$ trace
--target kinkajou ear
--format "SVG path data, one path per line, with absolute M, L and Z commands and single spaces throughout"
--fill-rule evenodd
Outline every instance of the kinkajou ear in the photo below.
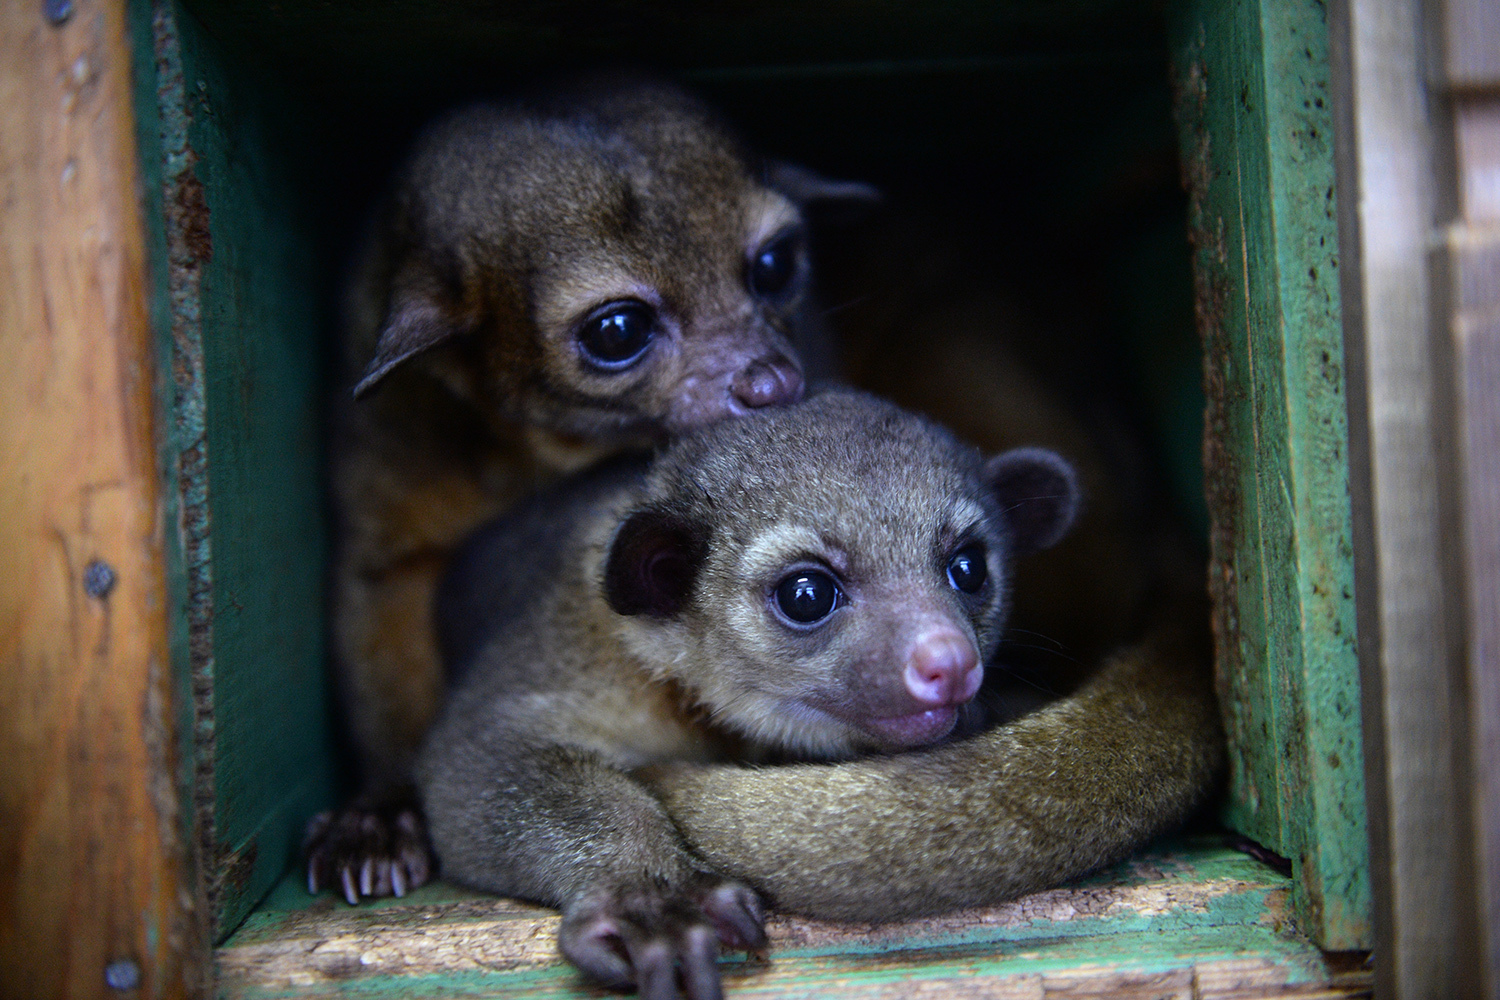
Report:
M 829 179 L 808 168 L 781 160 L 768 160 L 766 166 L 766 178 L 768 185 L 802 207 L 812 204 L 830 204 L 854 207 L 874 205 L 883 199 L 878 189 L 862 182 Z
M 708 532 L 683 516 L 660 508 L 648 508 L 631 515 L 617 530 L 606 564 L 604 578 L 605 596 L 612 609 L 623 615 L 643 615 L 663 619 L 675 616 L 687 602 L 708 550 Z
M 1052 451 L 1041 448 L 1018 448 L 990 458 L 985 465 L 985 477 L 992 493 L 999 502 L 1010 529 L 1012 555 L 1022 555 L 1050 547 L 1062 539 L 1075 521 L 1081 506 L 1082 496 L 1075 471 L 1067 461 Z
M 375 355 L 353 393 L 358 399 L 374 387 L 394 368 L 413 357 L 446 341 L 459 332 L 459 326 L 450 312 L 444 309 L 438 281 L 432 276 L 408 273 L 395 278 L 385 318 L 377 343 Z

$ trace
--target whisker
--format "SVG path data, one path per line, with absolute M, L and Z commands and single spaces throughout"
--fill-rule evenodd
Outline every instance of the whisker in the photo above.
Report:
M 1075 665 L 1082 662 L 1074 657 L 1045 647 L 1019 643 L 1006 643 L 1008 648 L 1024 650 L 1031 650 L 1052 655 L 1059 659 Z
M 1001 650 L 1006 648 L 1032 650 L 1045 653 L 1070 663 L 1077 664 L 1081 662 L 1078 658 L 1068 652 L 1066 644 L 1042 634 L 1020 629 L 1010 629 L 1006 635 L 1001 637 Z M 1020 632 L 1039 638 L 1052 645 L 1051 646 L 1022 642 L 1010 637 L 1010 633 Z
M 840 304 L 824 308 L 819 315 L 827 317 L 858 305 L 868 300 L 869 296 L 858 296 L 848 300 Z
M 1062 693 L 1022 673 L 1009 668 L 1002 664 L 998 664 L 999 668 L 1013 679 L 1033 688 L 1038 691 L 1051 697 L 1060 697 Z
M 1052 644 L 1060 650 L 1066 648 L 1066 644 L 1060 640 L 1055 639 L 1045 634 L 1032 630 L 1011 626 L 1007 631 L 1011 633 L 1018 633 L 1034 637 L 1045 641 Z
M 1027 502 L 1039 500 L 1049 500 L 1064 499 L 1066 495 L 1036 495 L 1038 496 L 1027 497 L 1019 499 L 1009 506 L 1005 508 L 1004 512 L 1008 513 Z

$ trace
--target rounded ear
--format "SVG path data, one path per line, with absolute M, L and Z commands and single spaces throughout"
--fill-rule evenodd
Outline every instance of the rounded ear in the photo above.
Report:
M 681 516 L 659 508 L 648 508 L 631 515 L 617 530 L 605 567 L 604 578 L 605 596 L 612 609 L 623 615 L 645 615 L 655 618 L 669 618 L 676 615 L 686 603 L 707 554 L 708 532 L 701 526 Z
M 443 309 L 432 289 L 425 283 L 398 283 L 393 287 L 386 317 L 377 342 L 375 355 L 353 393 L 358 399 L 374 387 L 395 367 L 415 356 L 451 338 L 458 330 L 453 318 Z
M 1012 554 L 1022 555 L 1050 547 L 1062 539 L 1075 521 L 1081 506 L 1082 496 L 1075 471 L 1065 459 L 1048 449 L 1030 447 L 1014 449 L 993 457 L 986 462 L 984 472 L 987 485 L 999 503 L 1011 530 Z
M 811 169 L 780 160 L 768 160 L 766 166 L 766 183 L 801 207 L 814 203 L 829 203 L 852 207 L 872 205 L 883 200 L 880 191 L 871 185 L 855 181 L 843 181 L 826 178 Z

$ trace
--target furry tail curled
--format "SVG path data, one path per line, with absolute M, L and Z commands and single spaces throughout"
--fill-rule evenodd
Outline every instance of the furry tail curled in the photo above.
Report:
M 1068 880 L 1122 858 L 1149 840 L 1181 823 L 1204 799 L 1224 761 L 1224 742 L 1213 686 L 1205 600 L 1164 601 L 1138 643 L 1121 649 L 1077 692 L 1011 724 L 935 749 L 833 764 L 809 764 L 753 769 L 728 765 L 672 765 L 641 775 L 663 802 L 690 846 L 716 870 L 754 886 L 781 909 L 821 918 L 868 921 L 901 919 L 1002 902 Z

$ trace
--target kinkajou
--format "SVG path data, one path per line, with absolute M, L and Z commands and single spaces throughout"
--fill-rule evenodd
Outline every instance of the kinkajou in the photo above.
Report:
M 757 895 L 685 847 L 673 819 L 634 772 L 681 763 L 833 760 L 832 774 L 901 760 L 921 775 L 924 758 L 968 745 L 940 746 L 964 722 L 997 645 L 1011 599 L 1009 568 L 1014 557 L 1055 544 L 1070 526 L 1081 500 L 1071 466 L 1050 450 L 1021 448 L 987 459 L 936 425 L 864 394 L 829 389 L 797 403 L 683 434 L 651 460 L 615 461 L 529 501 L 474 536 L 441 588 L 439 627 L 457 685 L 423 749 L 416 773 L 445 878 L 561 908 L 560 948 L 570 960 L 604 984 L 638 987 L 647 998 L 677 997 L 679 964 L 684 992 L 697 1000 L 718 996 L 717 949 L 764 946 Z M 930 802 L 992 784 L 982 762 Z M 668 786 L 688 814 L 715 803 L 686 785 Z M 909 823 L 923 824 L 932 811 L 919 801 Z M 795 816 L 796 803 L 779 803 L 777 814 Z
M 1039 678 L 1051 703 L 1018 721 L 951 745 L 843 763 L 761 768 L 677 763 L 646 775 L 692 850 L 719 871 L 753 886 L 777 906 L 815 916 L 877 921 L 992 903 L 1063 881 L 1125 855 L 1183 819 L 1208 793 L 1225 755 L 1215 696 L 1204 565 L 1138 494 L 1139 471 L 1111 461 L 1099 432 L 1020 357 L 1028 339 L 1045 352 L 1054 342 L 1043 317 L 1029 323 L 999 281 L 1004 270 L 972 243 L 935 238 L 926 226 L 885 223 L 862 232 L 848 282 L 832 282 L 849 307 L 837 315 L 847 375 L 858 384 L 939 419 L 966 440 L 994 452 L 1028 441 L 1067 454 L 1088 499 L 1068 536 L 1044 555 L 1018 563 L 1011 633 L 990 673 L 1001 680 L 1017 645 L 1046 645 Z
M 308 824 L 308 886 L 337 886 L 348 899 L 402 892 L 430 876 L 429 851 L 409 787 L 411 760 L 438 707 L 444 686 L 430 620 L 434 588 L 452 550 L 473 528 L 542 483 L 616 450 L 799 399 L 805 378 L 799 354 L 809 279 L 802 205 L 811 201 L 873 198 L 866 186 L 829 182 L 808 171 L 755 156 L 703 105 L 674 87 L 652 82 L 593 80 L 535 91 L 510 103 L 478 105 L 451 113 L 427 128 L 397 176 L 353 274 L 333 412 L 335 550 L 332 580 L 333 657 L 362 789 L 359 799 Z

